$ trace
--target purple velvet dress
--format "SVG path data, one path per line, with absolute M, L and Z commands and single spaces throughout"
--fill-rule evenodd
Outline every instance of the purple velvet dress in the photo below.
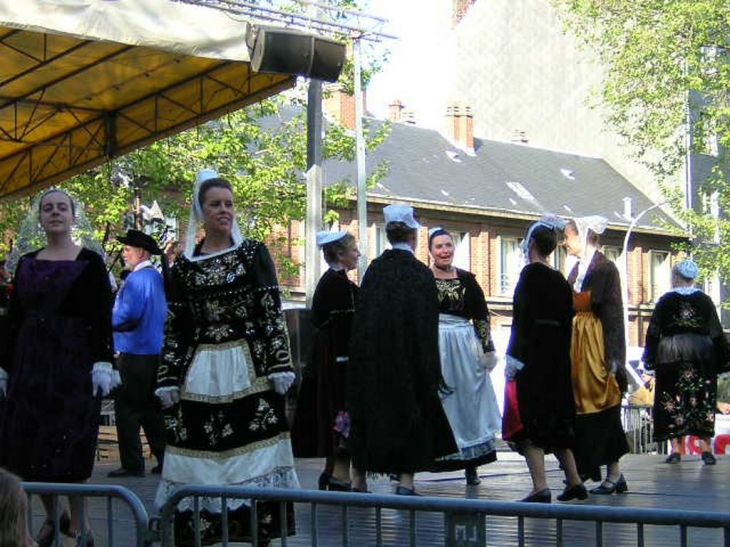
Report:
M 111 292 L 102 257 L 84 248 L 74 261 L 37 260 L 34 252 L 22 258 L 16 270 L 15 287 L 9 312 L 10 329 L 4 336 L 2 363 L 9 375 L 8 395 L 1 429 L 0 464 L 29 481 L 74 482 L 86 479 L 92 474 L 99 423 L 101 398 L 92 396 L 91 371 L 94 363 L 100 361 L 112 362 L 111 331 Z

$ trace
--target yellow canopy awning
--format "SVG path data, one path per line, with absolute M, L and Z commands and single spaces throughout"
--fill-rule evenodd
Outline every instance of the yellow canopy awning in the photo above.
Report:
M 247 22 L 215 9 L 163 0 L 17 0 L 0 3 L 0 198 L 16 197 L 56 183 L 154 141 L 255 102 L 295 85 L 291 76 L 252 73 L 244 40 Z

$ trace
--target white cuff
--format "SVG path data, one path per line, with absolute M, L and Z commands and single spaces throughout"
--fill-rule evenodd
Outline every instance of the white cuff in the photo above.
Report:
M 118 370 L 114 369 L 111 373 L 111 378 L 110 389 L 114 389 L 122 385 L 122 382 L 120 374 Z
M 339 356 L 334 360 L 338 363 L 342 363 L 350 361 L 348 356 Z
M 518 371 L 523 370 L 521 369 L 525 367 L 524 363 L 510 355 L 506 355 L 506 365 L 511 368 L 515 369 Z
M 159 397 L 161 393 L 168 392 L 176 391 L 180 391 L 180 388 L 177 386 L 166 386 L 164 387 L 160 387 L 155 390 L 154 394 Z
M 92 373 L 104 372 L 112 376 L 112 372 L 113 368 L 110 362 L 95 362 L 92 369 Z

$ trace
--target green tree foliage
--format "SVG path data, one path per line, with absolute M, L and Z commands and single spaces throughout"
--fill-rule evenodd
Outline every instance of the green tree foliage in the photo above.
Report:
M 157 200 L 166 216 L 176 218 L 183 223 L 187 221 L 193 180 L 200 168 L 213 168 L 232 182 L 242 230 L 249 236 L 260 239 L 270 237 L 274 226 L 286 226 L 291 220 L 304 220 L 306 210 L 306 112 L 300 91 L 271 98 L 180 134 L 162 140 L 67 181 L 59 186 L 70 191 L 82 202 L 99 238 L 106 236 L 109 242 L 108 249 L 115 248 L 114 236 L 124 228 L 124 219 L 134 212 L 135 187 L 139 189 L 144 204 Z M 325 159 L 352 161 L 355 156 L 355 135 L 337 124 L 329 124 L 325 136 L 322 153 Z M 324 215 L 330 221 L 336 217 L 335 209 L 345 206 L 356 196 L 352 181 L 342 180 L 326 187 L 323 201 L 331 208 Z M 0 206 L 0 231 L 11 234 L 26 214 L 30 200 L 26 198 Z M 372 127 L 365 125 L 367 148 L 372 149 L 382 143 L 389 135 L 389 126 L 381 123 Z M 387 173 L 387 166 L 381 166 L 369 175 L 369 184 L 374 184 Z M 284 261 L 283 266 L 292 269 L 296 266 Z
M 727 151 L 730 139 L 730 3 L 722 0 L 553 0 L 569 30 L 579 37 L 583 44 L 596 53 L 606 72 L 599 95 L 608 108 L 608 120 L 631 144 L 639 160 L 649 167 L 666 190 L 667 197 L 677 213 L 691 229 L 694 257 L 709 271 L 717 271 L 725 281 L 730 280 L 730 225 L 724 218 L 716 219 L 710 213 L 710 203 L 719 211 L 730 210 L 730 193 Z M 699 160 L 713 166 L 705 180 L 694 180 L 694 210 L 686 210 L 683 192 L 677 189 L 676 181 L 682 174 L 688 152 L 699 155 Z M 687 119 L 691 119 L 691 139 L 687 138 Z

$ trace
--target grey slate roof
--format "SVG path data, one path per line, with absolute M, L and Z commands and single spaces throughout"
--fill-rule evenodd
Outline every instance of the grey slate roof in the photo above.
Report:
M 486 212 L 498 211 L 521 215 L 539 216 L 547 212 L 569 217 L 599 214 L 605 216 L 617 228 L 629 226 L 629 221 L 620 216 L 624 210 L 623 197 L 632 198 L 634 215 L 654 204 L 650 199 L 602 159 L 542 149 L 523 144 L 475 139 L 475 152 L 471 155 L 458 149 L 437 131 L 407 124 L 393 124 L 390 138 L 366 157 L 367 174 L 377 165 L 385 161 L 389 162 L 390 172 L 377 187 L 368 191 L 369 197 L 462 207 Z M 327 160 L 324 166 L 325 185 L 348 177 L 354 184 L 357 179 L 355 163 L 345 164 Z M 639 226 L 645 228 L 659 228 L 658 217 L 676 226 L 668 216 L 657 209 L 644 216 Z M 383 123 L 376 120 L 368 120 L 372 124 Z

